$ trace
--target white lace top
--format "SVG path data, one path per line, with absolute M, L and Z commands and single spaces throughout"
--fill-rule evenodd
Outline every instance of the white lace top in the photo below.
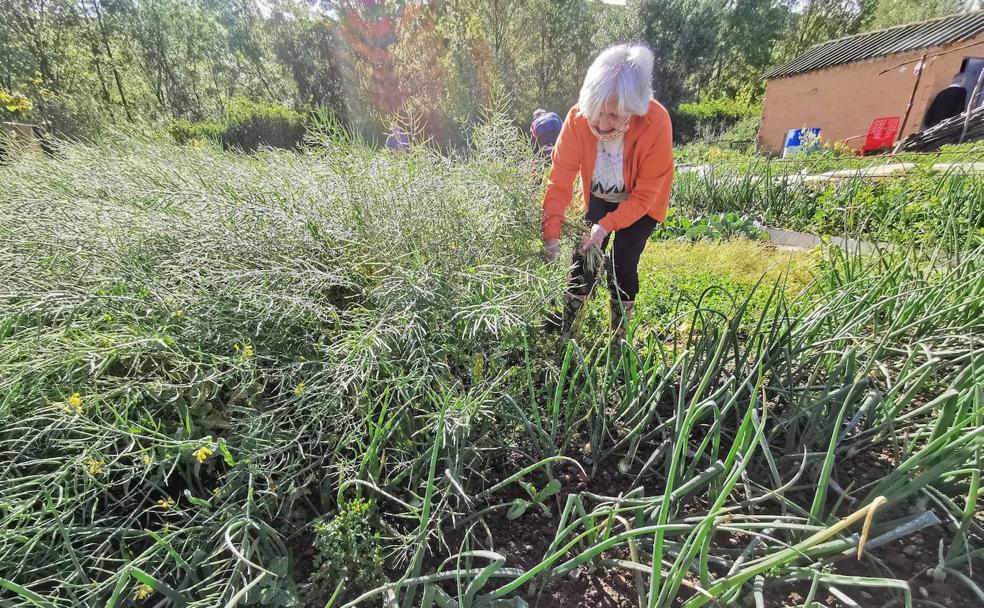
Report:
M 609 202 L 618 203 L 628 197 L 625 186 L 624 179 L 623 153 L 624 147 L 624 135 L 609 142 L 599 140 L 597 146 L 597 154 L 591 184 L 591 194 Z

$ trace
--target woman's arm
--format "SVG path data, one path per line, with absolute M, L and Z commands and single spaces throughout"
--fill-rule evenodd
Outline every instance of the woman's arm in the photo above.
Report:
M 543 223 L 542 227 L 544 240 L 560 238 L 565 212 L 572 200 L 574 180 L 581 166 L 580 143 L 573 123 L 577 115 L 577 107 L 570 110 L 564 122 L 552 152 L 552 166 L 549 176 L 547 188 L 543 203 Z
M 627 199 L 618 204 L 618 208 L 601 219 L 599 223 L 606 231 L 611 232 L 630 226 L 645 215 L 652 215 L 661 222 L 665 220 L 673 177 L 672 138 L 672 127 L 668 116 L 664 113 L 660 122 L 656 125 L 657 135 L 654 142 L 648 149 L 638 151 L 644 156 L 640 159 L 639 171 L 634 188 Z

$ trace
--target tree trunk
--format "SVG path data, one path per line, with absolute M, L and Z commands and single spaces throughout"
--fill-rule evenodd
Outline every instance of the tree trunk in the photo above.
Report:
M 92 0 L 93 5 L 97 18 L 97 22 L 101 40 L 111 68 L 119 95 L 128 122 L 133 123 L 134 119 L 130 110 L 125 91 L 123 85 L 121 75 L 116 65 L 116 61 L 111 48 L 99 4 L 101 0 Z

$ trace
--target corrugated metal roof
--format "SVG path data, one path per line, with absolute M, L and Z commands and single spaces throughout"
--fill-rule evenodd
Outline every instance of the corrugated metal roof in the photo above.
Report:
M 976 11 L 855 35 L 821 43 L 811 48 L 803 54 L 766 74 L 765 79 L 778 78 L 868 59 L 956 43 L 969 39 L 984 31 L 984 11 Z

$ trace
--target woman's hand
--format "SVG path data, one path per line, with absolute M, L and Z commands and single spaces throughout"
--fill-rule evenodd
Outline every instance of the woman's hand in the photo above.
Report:
M 589 234 L 584 236 L 582 249 L 585 253 L 592 247 L 596 247 L 600 248 L 605 238 L 610 233 L 599 224 L 594 224 Z
M 560 239 L 556 238 L 551 239 L 545 239 L 543 242 L 543 246 L 541 254 L 545 262 L 552 262 L 559 257 L 560 249 Z

